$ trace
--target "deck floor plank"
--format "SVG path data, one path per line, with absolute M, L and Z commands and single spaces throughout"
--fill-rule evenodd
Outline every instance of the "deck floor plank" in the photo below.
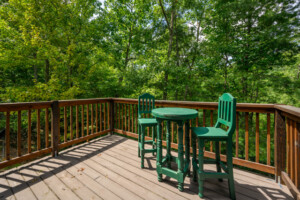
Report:
M 26 168 L 24 168 L 20 169 L 20 173 L 21 173 L 24 179 L 28 184 L 32 191 L 38 199 L 53 200 L 58 199 L 58 198 L 43 181 L 39 176 L 36 171 L 37 170 L 31 169 L 28 167 Z
M 55 158 L 48 156 L 7 171 L 0 173 L 0 199 L 77 199 L 161 199 L 199 199 L 197 192 L 198 192 L 197 183 L 192 182 L 190 177 L 185 178 L 184 191 L 180 192 L 177 188 L 177 181 L 164 176 L 164 182 L 157 182 L 156 163 L 156 158 L 150 154 L 146 154 L 145 166 L 144 170 L 140 168 L 140 159 L 137 155 L 137 141 L 116 135 L 112 135 L 96 139 L 67 149 L 60 152 L 59 156 Z M 257 174 L 248 172 L 238 169 L 234 169 L 234 173 L 237 199 L 243 199 L 247 200 L 258 199 L 293 199 L 286 186 L 280 186 L 271 179 Z M 220 182 L 214 179 L 208 179 L 204 185 L 204 199 L 228 199 L 229 194 L 227 180 Z M 214 165 L 205 165 L 205 170 L 214 171 L 216 170 Z M 171 152 L 176 156 L 177 152 Z M 162 152 L 166 153 L 165 148 Z M 176 168 L 175 164 L 171 166 Z
M 95 166 L 92 167 L 86 164 L 90 160 L 86 160 L 75 165 L 76 169 L 77 167 L 77 172 L 73 170 L 74 171 L 70 171 L 73 175 L 82 177 L 82 173 L 86 175 L 87 176 L 89 176 L 89 174 L 94 174 L 95 178 L 89 177 L 94 180 L 92 184 L 95 185 L 101 185 L 107 191 L 102 191 L 103 189 L 100 190 L 92 187 L 95 187 L 91 185 L 86 183 L 86 186 L 98 191 L 104 199 L 112 199 L 112 198 L 107 195 L 109 194 L 103 195 L 105 192 L 109 192 L 109 193 L 114 195 L 113 199 L 138 199 L 142 199 L 132 192 L 129 191 L 124 188 L 120 185 L 116 183 L 112 180 L 107 177 L 108 176 L 103 173 L 103 169 L 95 170 L 94 169 Z M 68 156 L 64 155 L 63 158 L 67 156 L 70 160 L 70 156 Z
M 234 175 L 235 181 L 238 181 L 239 185 L 237 186 L 245 187 L 243 188 L 247 190 L 249 189 L 257 193 L 250 196 L 252 196 L 258 197 L 255 195 L 259 194 L 259 196 L 267 198 L 269 197 L 272 198 L 279 198 L 277 197 L 288 199 L 293 199 L 290 193 L 287 188 L 287 187 L 278 185 L 275 181 L 267 177 L 261 176 L 254 173 L 246 172 L 242 170 L 236 169 L 234 169 Z M 136 158 L 132 155 L 135 155 L 137 150 L 137 146 L 132 139 L 119 145 L 111 151 L 116 151 L 117 149 L 121 152 L 131 152 L 131 154 L 133 154 L 129 157 L 133 159 Z M 215 165 L 205 165 L 205 170 L 208 170 L 215 171 Z M 217 180 L 214 184 L 220 184 Z M 176 152 L 172 153 L 176 156 L 177 154 Z M 228 187 L 227 183 L 223 186 Z M 152 159 L 153 160 L 155 165 L 155 157 L 154 160 Z M 207 181 L 212 181 L 215 179 L 213 179 Z M 166 152 L 164 148 L 164 153 Z M 258 188 L 257 186 L 262 186 Z M 238 191 L 242 192 L 243 191 L 237 190 Z M 267 194 L 267 196 L 264 195 Z M 263 192 L 260 191 L 265 191 Z

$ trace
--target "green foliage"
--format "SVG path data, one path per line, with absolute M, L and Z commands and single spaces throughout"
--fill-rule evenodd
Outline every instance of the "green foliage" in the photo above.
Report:
M 93 0 L 51 1 L 12 0 L 0 2 L 0 102 L 43 101 L 58 99 L 66 99 L 104 97 L 110 96 L 135 98 L 142 93 L 147 92 L 154 94 L 158 99 L 208 101 L 214 101 L 224 92 L 231 92 L 240 102 L 267 103 L 281 103 L 300 106 L 300 89 L 299 23 L 299 10 L 296 2 L 283 0 L 259 1 L 242 0 L 238 1 L 201 1 L 187 0 L 183 1 L 167 0 L 152 1 L 148 0 L 111 0 L 99 1 Z

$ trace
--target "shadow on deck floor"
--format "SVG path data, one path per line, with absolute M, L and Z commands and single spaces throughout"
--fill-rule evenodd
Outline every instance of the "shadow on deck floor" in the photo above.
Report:
M 137 141 L 132 140 L 119 136 L 114 135 L 100 138 L 91 141 L 68 149 L 61 152 L 58 157 L 54 158 L 49 156 L 7 171 L 0 174 L 0 198 L 3 199 L 101 199 L 199 199 L 197 193 L 198 189 L 196 184 L 190 178 L 186 178 L 183 192 L 178 191 L 176 181 L 165 176 L 163 182 L 157 182 L 155 158 L 150 154 L 146 155 L 145 169 L 140 169 L 140 159 L 137 155 Z M 272 180 L 262 176 L 237 169 L 234 170 L 236 193 L 237 199 L 293 199 L 285 186 L 280 186 Z M 220 182 L 214 179 L 205 181 L 205 199 L 228 199 L 228 185 L 226 180 Z M 215 170 L 215 166 L 211 165 L 206 165 L 204 170 Z

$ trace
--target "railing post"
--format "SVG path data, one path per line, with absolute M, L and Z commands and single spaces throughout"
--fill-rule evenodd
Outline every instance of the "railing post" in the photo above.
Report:
M 58 147 L 59 141 L 60 123 L 60 113 L 58 101 L 53 101 L 51 107 L 52 107 L 51 116 L 51 138 L 52 152 L 52 156 L 55 157 L 58 155 L 58 151 L 59 151 Z
M 109 118 L 110 122 L 110 128 L 109 126 L 110 130 L 111 133 L 109 134 L 113 134 L 114 126 L 114 101 L 112 98 L 110 101 L 110 105 L 109 103 L 110 107 L 110 111 L 109 116 L 110 114 L 110 120 Z
M 281 171 L 285 171 L 286 165 L 286 129 L 285 118 L 282 114 L 277 108 L 275 111 L 275 150 L 275 174 L 276 182 L 281 182 Z

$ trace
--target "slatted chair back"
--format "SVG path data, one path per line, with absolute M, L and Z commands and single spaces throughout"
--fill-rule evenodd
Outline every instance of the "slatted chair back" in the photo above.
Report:
M 221 125 L 222 124 L 228 127 L 227 132 L 228 136 L 230 136 L 231 137 L 235 130 L 236 124 L 236 100 L 232 95 L 228 93 L 224 93 L 220 98 L 219 96 L 218 109 L 218 119 L 216 124 L 215 127 L 219 128 Z
M 152 108 L 153 110 L 155 107 L 155 97 L 149 94 L 150 93 L 146 93 L 144 94 L 140 96 L 139 95 L 138 102 L 138 112 L 139 118 L 142 118 L 142 114 L 147 114 L 152 112 Z

